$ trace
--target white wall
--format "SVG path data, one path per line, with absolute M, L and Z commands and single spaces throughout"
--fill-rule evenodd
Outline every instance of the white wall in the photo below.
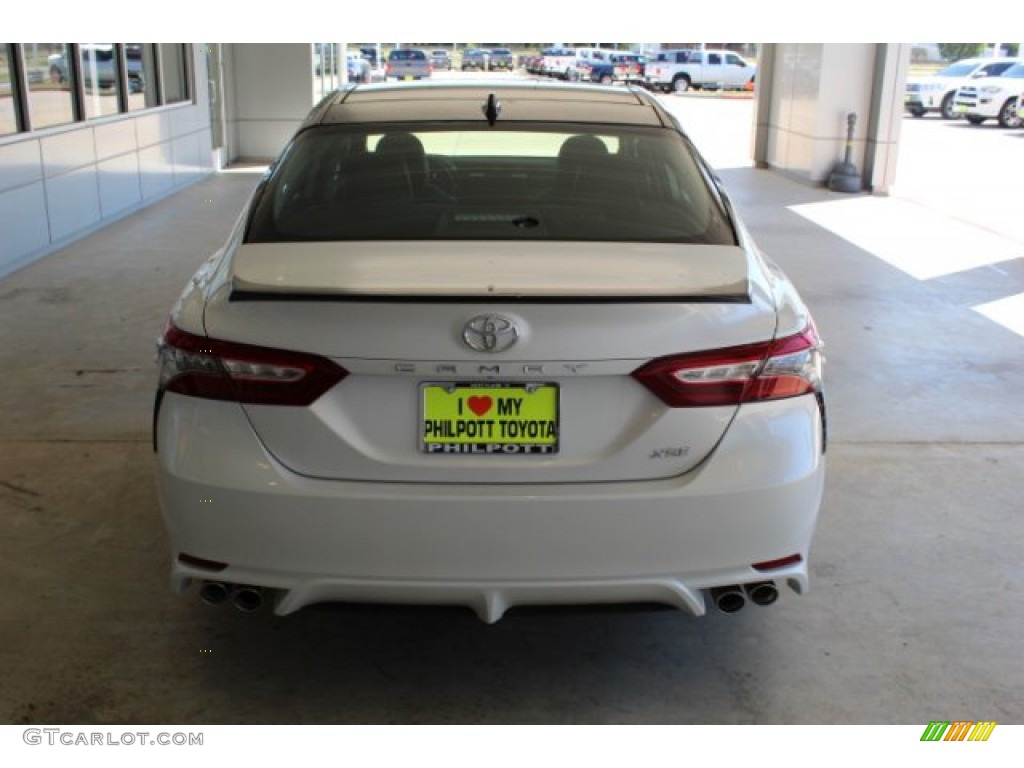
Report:
M 224 59 L 226 88 L 228 157 L 232 160 L 270 160 L 276 158 L 313 106 L 313 68 L 312 49 L 309 43 L 272 44 L 224 44 Z
M 212 171 L 205 57 L 199 45 L 192 45 L 197 102 L 159 108 L 141 113 L 114 116 L 0 139 L 0 276 L 10 273 L 73 240 L 196 181 Z

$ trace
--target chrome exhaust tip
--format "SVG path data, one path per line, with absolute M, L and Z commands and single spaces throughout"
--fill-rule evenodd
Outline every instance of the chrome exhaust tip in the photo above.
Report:
M 774 582 L 768 581 L 743 585 L 748 598 L 755 604 L 761 606 L 766 606 L 775 602 L 778 598 L 778 590 Z
M 229 586 L 221 582 L 211 581 L 204 581 L 199 590 L 199 594 L 202 601 L 210 605 L 218 605 L 227 599 L 229 592 Z
M 263 591 L 260 587 L 244 586 L 239 586 L 232 594 L 232 602 L 236 609 L 245 613 L 249 613 L 257 610 L 262 606 L 263 600 Z
M 710 592 L 712 599 L 719 611 L 728 614 L 736 613 L 744 607 L 746 600 L 743 590 L 737 585 L 712 588 Z

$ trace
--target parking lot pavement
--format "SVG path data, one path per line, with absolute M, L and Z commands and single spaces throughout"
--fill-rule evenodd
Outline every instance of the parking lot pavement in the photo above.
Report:
M 1024 198 L 1024 128 L 1002 129 L 993 120 L 974 127 L 964 120 L 946 121 L 934 115 L 919 119 L 905 117 L 902 122 L 897 177 L 891 195 L 914 201 L 940 212 L 1024 244 L 1024 216 L 1021 211 Z

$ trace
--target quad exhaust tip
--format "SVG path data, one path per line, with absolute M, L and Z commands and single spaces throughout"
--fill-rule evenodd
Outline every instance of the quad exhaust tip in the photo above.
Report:
M 230 598 L 232 605 L 241 612 L 248 613 L 254 612 L 262 606 L 264 598 L 264 590 L 260 587 L 229 584 L 217 581 L 204 581 L 199 590 L 199 594 L 202 601 L 210 605 L 220 605 Z
M 766 606 L 775 602 L 778 598 L 778 590 L 774 582 L 767 581 L 744 585 L 744 590 L 748 598 L 757 605 L 762 606 Z
M 204 581 L 200 588 L 199 593 L 202 601 L 210 605 L 218 605 L 224 602 L 227 598 L 229 594 L 229 586 L 221 582 L 211 581 Z
M 246 613 L 254 612 L 260 608 L 263 602 L 263 591 L 260 587 L 240 586 L 232 593 L 232 604 L 240 611 Z
M 778 589 L 773 581 L 763 581 L 749 584 L 717 587 L 710 590 L 711 597 L 717 609 L 722 612 L 728 614 L 736 613 L 743 608 L 748 600 L 756 605 L 763 606 L 772 605 L 778 598 Z
M 711 589 L 711 596 L 717 608 L 722 612 L 728 614 L 736 613 L 743 608 L 746 602 L 746 598 L 742 589 L 737 585 L 718 587 Z

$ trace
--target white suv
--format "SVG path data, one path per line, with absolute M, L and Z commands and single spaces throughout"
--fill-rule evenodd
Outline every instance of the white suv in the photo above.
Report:
M 945 120 L 960 117 L 953 108 L 957 88 L 970 84 L 972 78 L 998 77 L 1013 65 L 1023 60 L 1015 58 L 971 58 L 958 61 L 935 74 L 918 78 L 908 79 L 905 91 L 905 108 L 913 117 L 922 117 L 928 112 L 939 112 Z
M 1024 63 L 1016 63 L 1000 76 L 982 78 L 960 88 L 957 92 L 954 109 L 957 113 L 964 115 L 971 124 L 979 125 L 988 119 L 997 119 L 1000 126 L 1007 128 L 1016 128 L 1021 126 L 1024 122 L 1018 112 L 1018 99 L 1024 92 Z

